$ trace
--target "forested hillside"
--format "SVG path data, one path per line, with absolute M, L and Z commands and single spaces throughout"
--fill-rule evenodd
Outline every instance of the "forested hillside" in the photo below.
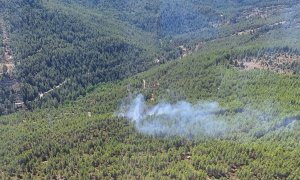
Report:
M 103 82 L 118 80 L 148 69 L 156 64 L 161 63 L 187 55 L 202 46 L 203 42 L 221 37 L 227 37 L 237 34 L 246 34 L 251 32 L 254 38 L 260 34 L 273 29 L 287 28 L 290 22 L 285 20 L 292 15 L 289 10 L 295 1 L 285 2 L 270 1 L 262 3 L 238 2 L 232 1 L 227 4 L 223 2 L 211 3 L 204 1 L 200 3 L 189 1 L 140 1 L 136 3 L 129 1 L 104 2 L 92 1 L 6 1 L 2 0 L 3 8 L 2 15 L 10 37 L 10 46 L 12 50 L 16 69 L 12 79 L 16 79 L 21 89 L 17 94 L 20 98 L 14 97 L 16 93 L 10 89 L 3 89 L 4 94 L 12 94 L 3 98 L 1 102 L 4 108 L 0 113 L 5 114 L 16 110 L 15 102 L 23 101 L 28 109 L 39 107 L 55 106 L 66 101 L 74 100 L 83 95 L 96 84 Z M 17 101 L 13 99 L 21 99 Z
M 153 54 L 159 54 L 159 51 L 153 47 L 156 42 L 150 36 L 135 29 L 119 21 L 113 19 L 109 13 L 96 15 L 86 9 L 78 7 L 59 7 L 59 5 L 52 2 L 35 1 L 31 3 L 25 1 L 17 2 L 3 2 L 9 7 L 6 7 L 3 15 L 11 34 L 11 42 L 17 67 L 16 76 L 22 86 L 21 88 L 23 99 L 28 108 L 32 108 L 32 102 L 42 96 L 46 92 L 61 84 L 63 89 L 59 94 L 55 93 L 50 100 L 44 99 L 41 101 L 46 101 L 51 106 L 64 101 L 75 99 L 80 95 L 84 95 L 87 87 L 92 86 L 100 82 L 109 81 L 123 78 L 149 68 L 153 63 L 154 58 Z M 140 42 L 141 38 L 148 39 L 147 44 Z
M 5 158 L 1 161 L 3 176 L 9 176 L 23 178 L 41 177 L 56 178 L 138 178 L 184 178 L 201 179 L 206 178 L 275 179 L 294 179 L 299 177 L 299 166 L 298 162 L 299 146 L 299 120 L 294 120 L 286 125 L 281 125 L 298 114 L 299 104 L 298 100 L 299 84 L 298 75 L 291 76 L 278 74 L 271 71 L 241 71 L 230 64 L 227 58 L 227 54 L 201 53 L 184 59 L 167 64 L 125 80 L 121 82 L 104 84 L 87 96 L 71 104 L 49 109 L 36 111 L 31 113 L 25 112 L 3 117 L 1 121 L 1 129 L 4 139 L 1 139 L 1 153 Z M 126 119 L 117 117 L 116 113 L 122 101 L 128 96 L 130 92 L 145 94 L 148 104 L 155 104 L 164 99 L 171 102 L 184 99 L 195 104 L 198 100 L 218 101 L 224 110 L 217 116 L 229 122 L 230 128 L 229 132 L 219 136 L 192 136 L 146 135 L 138 131 L 137 127 Z M 160 82 L 159 88 L 151 88 L 152 84 Z M 148 85 L 143 89 L 143 78 Z M 151 100 L 151 94 L 154 94 L 154 101 Z
M 181 0 L 140 1 L 54 0 L 9 1 L 1 0 L 1 15 L 9 35 L 8 44 L 16 67 L 12 73 L 3 73 L 1 79 L 10 78 L 16 85 L 0 86 L 1 113 L 0 124 L 0 179 L 269 179 L 299 179 L 300 123 L 299 109 L 300 73 L 300 3 L 294 0 L 285 1 L 271 0 L 264 1 L 228 0 L 205 1 Z M 16 107 L 16 94 L 21 96 L 27 107 Z M 2 43 L 1 62 L 5 62 L 5 43 Z M 20 94 L 15 92 L 20 85 Z

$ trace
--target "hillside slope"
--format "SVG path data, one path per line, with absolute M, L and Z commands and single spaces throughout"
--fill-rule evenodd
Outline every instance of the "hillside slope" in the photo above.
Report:
M 244 70 L 237 67 L 230 61 L 245 54 L 277 52 L 275 53 L 294 52 L 289 49 L 281 48 L 270 49 L 270 43 L 262 43 L 266 35 L 263 35 L 255 41 L 247 41 L 253 35 L 248 35 L 244 38 L 231 37 L 207 43 L 205 47 L 196 54 L 163 65 L 116 83 L 108 83 L 101 85 L 86 96 L 73 103 L 66 104 L 57 108 L 37 110 L 33 112 L 22 112 L 1 118 L 1 135 L 6 138 L 1 139 L 0 153 L 6 158 L 0 160 L 2 177 L 37 178 L 126 178 L 164 178 L 168 179 L 181 178 L 203 179 L 207 178 L 246 179 L 295 179 L 299 177 L 299 130 L 300 126 L 298 117 L 299 101 L 299 72 L 294 75 L 282 74 L 266 70 Z M 162 102 L 175 104 L 179 99 L 195 104 L 200 101 L 218 102 L 223 109 L 216 114 L 218 121 L 223 121 L 230 128 L 220 134 L 210 135 L 196 131 L 189 134 L 174 134 L 162 133 L 147 134 L 129 119 L 118 117 L 117 113 L 122 102 L 130 104 L 135 95 L 140 93 L 144 95 L 149 106 Z M 283 46 L 292 44 L 281 42 Z M 278 32 L 277 28 L 270 33 Z M 277 40 L 269 38 L 272 42 Z M 225 47 L 228 42 L 232 44 Z
M 64 90 L 59 94 L 54 95 L 48 100 L 43 98 L 50 106 L 68 100 L 76 99 L 79 95 L 83 95 L 88 87 L 101 82 L 120 79 L 145 70 L 154 65 L 154 54 L 160 54 L 160 50 L 157 49 L 155 39 L 151 35 L 138 30 L 131 26 L 118 20 L 114 19 L 113 14 L 109 12 L 103 12 L 103 14 L 95 13 L 83 7 L 74 5 L 64 6 L 59 2 L 35 1 L 31 4 L 25 1 L 15 2 L 8 2 L 4 1 L 5 7 L 3 14 L 6 23 L 10 30 L 11 40 L 10 46 L 12 47 L 17 66 L 16 74 L 12 75 L 22 83 L 21 90 L 24 101 L 29 109 L 36 105 L 31 102 L 38 99 L 38 95 L 47 91 L 67 80 L 67 83 L 60 88 Z M 146 44 L 143 40 L 148 39 Z
M 222 65 L 216 66 L 212 57 L 211 63 L 202 61 L 207 59 L 199 55 L 157 69 L 137 76 L 116 84 L 110 84 L 102 85 L 89 95 L 77 102 L 54 109 L 41 110 L 30 113 L 21 113 L 1 118 L 1 125 L 2 144 L 0 152 L 5 158 L 1 160 L 3 176 L 30 178 L 34 177 L 39 178 L 47 177 L 52 178 L 82 178 L 87 177 L 94 178 L 130 178 L 143 177 L 156 178 L 160 177 L 171 178 L 234 178 L 249 179 L 258 178 L 263 179 L 282 178 L 293 179 L 299 177 L 298 161 L 299 147 L 299 121 L 294 122 L 293 126 L 283 126 L 277 129 L 273 129 L 286 118 L 296 115 L 299 107 L 297 98 L 299 90 L 298 86 L 299 81 L 296 75 L 291 77 L 270 72 L 250 71 L 242 72 L 232 67 L 228 69 Z M 154 135 L 150 136 L 140 133 L 135 125 L 126 119 L 118 118 L 113 114 L 118 111 L 119 101 L 128 95 L 128 83 L 132 92 L 139 92 L 149 96 L 149 104 L 157 104 L 150 101 L 151 94 L 155 93 L 155 102 L 163 98 L 173 101 L 177 99 L 186 99 L 190 102 L 196 102 L 200 100 L 212 100 L 220 102 L 227 112 L 219 116 L 231 124 L 239 123 L 237 127 L 233 126 L 232 132 L 224 134 L 219 137 L 198 137 L 194 134 L 194 138 L 182 136 Z M 157 90 L 143 89 L 142 80 L 146 78 L 148 83 L 159 81 L 162 86 Z M 291 105 L 292 100 L 297 100 Z
M 234 5 L 232 10 L 221 4 L 215 8 L 227 12 L 224 24 L 220 25 L 217 38 L 191 41 L 179 32 L 172 38 L 162 39 L 162 43 L 173 40 L 178 44 L 167 46 L 168 51 L 162 50 L 156 44 L 157 33 L 143 31 L 130 20 L 121 21 L 112 9 L 100 15 L 97 7 L 90 8 L 70 1 L 64 1 L 67 7 L 59 7 L 55 1 L 48 2 L 44 1 L 41 7 L 34 7 L 34 3 L 25 7 L 35 10 L 35 14 L 18 17 L 28 21 L 11 24 L 16 57 L 21 57 L 32 49 L 17 41 L 17 36 L 23 40 L 38 36 L 29 41 L 39 41 L 38 37 L 42 36 L 42 50 L 20 59 L 20 66 L 17 74 L 27 85 L 28 94 L 33 93 L 32 100 L 42 90 L 55 89 L 33 104 L 45 103 L 49 108 L 37 108 L 31 111 L 23 110 L 0 118 L 0 178 L 41 179 L 216 179 L 299 179 L 300 121 L 299 113 L 300 103 L 300 70 L 299 5 L 291 4 L 293 1 L 280 2 L 271 0 L 258 3 L 255 1 L 225 1 Z M 152 64 L 154 59 L 172 52 L 173 48 L 180 52 L 177 59 L 170 62 Z M 53 97 L 57 100 L 64 94 L 75 101 L 63 101 L 63 104 L 51 102 Z M 72 31 L 67 31 L 65 35 L 59 31 L 70 28 L 79 29 L 76 35 L 72 36 Z M 45 26 L 40 18 L 53 25 L 65 20 L 55 28 Z M 98 85 L 86 89 L 77 87 L 93 84 L 85 81 L 93 81 Z M 113 22 L 110 26 L 98 31 L 99 25 L 98 21 L 106 25 Z M 41 24 L 34 30 L 31 26 L 34 19 Z M 96 63 L 98 57 L 106 56 L 107 60 Z M 93 78 L 105 78 L 98 81 L 91 78 L 90 73 L 95 73 Z M 18 30 L 19 25 L 25 34 L 21 36 Z M 45 8 L 50 17 L 43 17 Z M 115 9 L 117 4 L 112 3 L 110 8 Z M 83 53 L 88 57 L 77 58 Z M 79 28 L 77 23 L 86 25 Z M 23 52 L 19 49 L 29 48 Z M 41 27 L 46 28 L 39 33 Z M 87 70 L 87 74 L 79 75 Z M 122 34 L 129 31 L 134 33 Z M 95 61 L 91 61 L 95 55 Z M 126 74 L 128 68 L 130 73 Z
M 17 94 L 9 89 L 2 89 L 1 91 L 11 95 L 4 96 L 1 102 L 2 106 L 1 114 L 16 111 L 15 100 L 24 101 L 28 109 L 43 107 L 56 106 L 67 101 L 72 101 L 83 95 L 97 83 L 112 81 L 122 79 L 155 66 L 157 61 L 161 63 L 184 56 L 198 49 L 207 41 L 219 38 L 252 33 L 253 38 L 264 32 L 280 28 L 289 28 L 290 24 L 295 22 L 286 21 L 287 18 L 292 17 L 297 7 L 294 1 L 279 2 L 271 0 L 263 3 L 243 2 L 236 1 L 212 3 L 207 1 L 199 2 L 179 0 L 175 2 L 163 1 L 154 1 L 150 3 L 143 1 L 136 3 L 129 1 L 117 1 L 113 3 L 106 1 L 48 1 L 44 0 L 24 1 L 10 1 L 2 0 L 2 15 L 10 35 L 10 46 L 14 54 L 14 59 L 16 66 L 16 73 L 10 75 L 9 79 L 15 79 L 19 82 L 21 90 Z

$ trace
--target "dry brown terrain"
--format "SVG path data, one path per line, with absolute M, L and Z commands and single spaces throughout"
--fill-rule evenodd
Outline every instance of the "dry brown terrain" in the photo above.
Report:
M 2 42 L 3 46 L 4 54 L 2 58 L 1 56 L 0 63 L 0 75 L 4 74 L 8 75 L 8 78 L 2 79 L 0 82 L 0 86 L 7 87 L 17 92 L 16 98 L 14 99 L 14 103 L 17 108 L 24 108 L 24 104 L 21 97 L 20 92 L 20 85 L 18 81 L 14 78 L 13 74 L 15 70 L 15 65 L 13 56 L 13 52 L 9 44 L 10 44 L 9 34 L 6 28 L 6 25 L 4 20 L 0 15 L 0 27 L 2 34 Z
M 273 71 L 278 73 L 287 74 L 298 73 L 300 72 L 295 72 L 294 68 L 300 64 L 300 55 L 294 55 L 286 53 L 281 53 L 275 54 L 267 53 L 260 57 L 246 57 L 242 59 L 240 58 L 234 60 L 232 61 L 237 62 L 234 64 L 244 70 L 260 69 L 264 69 Z
M 2 17 L 0 17 L 0 26 L 2 34 L 2 41 L 3 47 L 2 47 L 4 51 L 4 55 L 1 59 L 0 64 L 0 74 L 6 73 L 11 74 L 12 74 L 15 68 L 12 52 L 12 50 L 9 45 L 9 36 L 6 28 L 5 23 Z

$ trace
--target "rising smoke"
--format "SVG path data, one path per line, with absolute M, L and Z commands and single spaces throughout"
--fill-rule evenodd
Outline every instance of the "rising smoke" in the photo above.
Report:
M 222 108 L 217 102 L 206 102 L 198 103 L 194 105 L 185 101 L 180 101 L 176 103 L 161 102 L 156 105 L 152 106 L 147 105 L 143 95 L 139 94 L 135 98 L 129 97 L 121 106 L 117 114 L 120 117 L 125 117 L 135 124 L 137 130 L 147 135 L 162 136 L 174 136 L 176 135 L 190 138 L 199 137 L 230 137 L 237 133 L 240 135 L 244 134 L 259 138 L 266 135 L 268 133 L 279 130 L 283 128 L 290 128 L 300 117 L 293 117 L 280 120 L 278 113 L 278 109 L 274 108 L 274 104 L 270 105 L 263 105 L 265 111 L 254 110 L 248 107 L 243 108 L 237 112 L 231 113 Z M 228 112 L 229 115 L 224 115 Z
M 121 112 L 117 114 L 122 117 L 125 117 L 135 123 L 137 129 L 141 132 L 150 135 L 176 135 L 192 137 L 196 135 L 219 136 L 223 134 L 226 130 L 226 122 L 219 120 L 217 113 L 222 111 L 217 102 L 204 103 L 193 105 L 190 103 L 183 101 L 178 102 L 174 104 L 163 102 L 158 104 L 154 106 L 146 106 L 144 96 L 140 94 L 126 107 L 123 106 Z

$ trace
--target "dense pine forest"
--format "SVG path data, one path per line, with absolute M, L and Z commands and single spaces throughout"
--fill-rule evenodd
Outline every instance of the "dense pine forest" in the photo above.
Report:
M 300 130 L 300 79 L 300 4 L 296 0 L 280 1 L 276 0 L 258 1 L 218 0 L 212 1 L 174 0 L 135 1 L 131 0 L 102 1 L 94 0 L 0 0 L 0 136 L 0 179 L 300 179 L 300 173 Z

